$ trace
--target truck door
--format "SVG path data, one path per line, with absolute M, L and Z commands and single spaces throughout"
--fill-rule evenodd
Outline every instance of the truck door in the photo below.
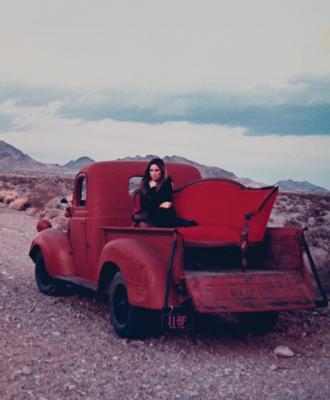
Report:
M 87 245 L 86 238 L 87 201 L 87 179 L 86 175 L 82 174 L 77 177 L 73 197 L 73 204 L 71 209 L 70 232 L 70 237 L 75 265 L 75 274 L 83 278 L 88 278 L 87 252 L 86 245 Z

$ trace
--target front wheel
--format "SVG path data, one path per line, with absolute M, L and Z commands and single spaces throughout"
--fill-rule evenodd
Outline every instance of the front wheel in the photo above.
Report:
M 111 321 L 115 331 L 121 338 L 136 338 L 145 336 L 148 329 L 148 310 L 129 304 L 127 289 L 122 274 L 119 270 L 115 275 L 111 283 L 109 291 L 109 308 Z
M 238 318 L 242 326 L 245 331 L 250 332 L 254 334 L 261 335 L 265 334 L 273 330 L 277 322 L 278 318 L 278 312 L 256 312 L 254 313 L 244 313 L 238 314 Z
M 48 274 L 42 253 L 40 252 L 37 257 L 35 265 L 35 278 L 38 288 L 42 293 L 50 296 L 54 296 L 59 295 L 63 293 L 63 283 L 58 280 L 52 277 Z

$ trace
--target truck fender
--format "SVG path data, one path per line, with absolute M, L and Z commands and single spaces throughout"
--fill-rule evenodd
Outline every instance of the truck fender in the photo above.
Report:
M 75 274 L 74 271 L 75 271 L 72 251 L 68 234 L 65 233 L 55 228 L 50 228 L 42 231 L 36 235 L 31 244 L 29 255 L 31 259 L 35 262 L 40 251 L 42 252 L 47 270 L 50 276 L 54 277 L 59 276 L 71 276 Z
M 98 271 L 100 280 L 103 266 L 111 264 L 116 266 L 122 273 L 127 287 L 129 304 L 141 307 L 153 309 L 161 309 L 164 304 L 167 266 L 168 262 L 156 247 L 149 244 L 142 240 L 129 238 L 121 238 L 109 241 L 101 252 Z M 103 284 L 99 281 L 99 286 Z

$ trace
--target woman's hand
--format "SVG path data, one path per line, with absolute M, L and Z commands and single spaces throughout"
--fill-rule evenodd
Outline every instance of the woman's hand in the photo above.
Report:
M 159 206 L 159 208 L 167 208 L 167 209 L 172 207 L 172 202 L 165 201 L 167 202 L 162 202 Z
M 157 186 L 157 182 L 152 180 L 150 180 L 149 183 L 149 187 L 152 188 Z

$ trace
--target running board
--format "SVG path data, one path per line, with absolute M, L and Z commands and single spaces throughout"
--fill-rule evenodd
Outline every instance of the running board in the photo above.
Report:
M 63 276 L 59 275 L 55 277 L 57 279 L 66 282 L 79 286 L 81 286 L 96 292 L 98 288 L 97 285 L 97 283 L 90 282 L 89 280 L 76 276 Z

